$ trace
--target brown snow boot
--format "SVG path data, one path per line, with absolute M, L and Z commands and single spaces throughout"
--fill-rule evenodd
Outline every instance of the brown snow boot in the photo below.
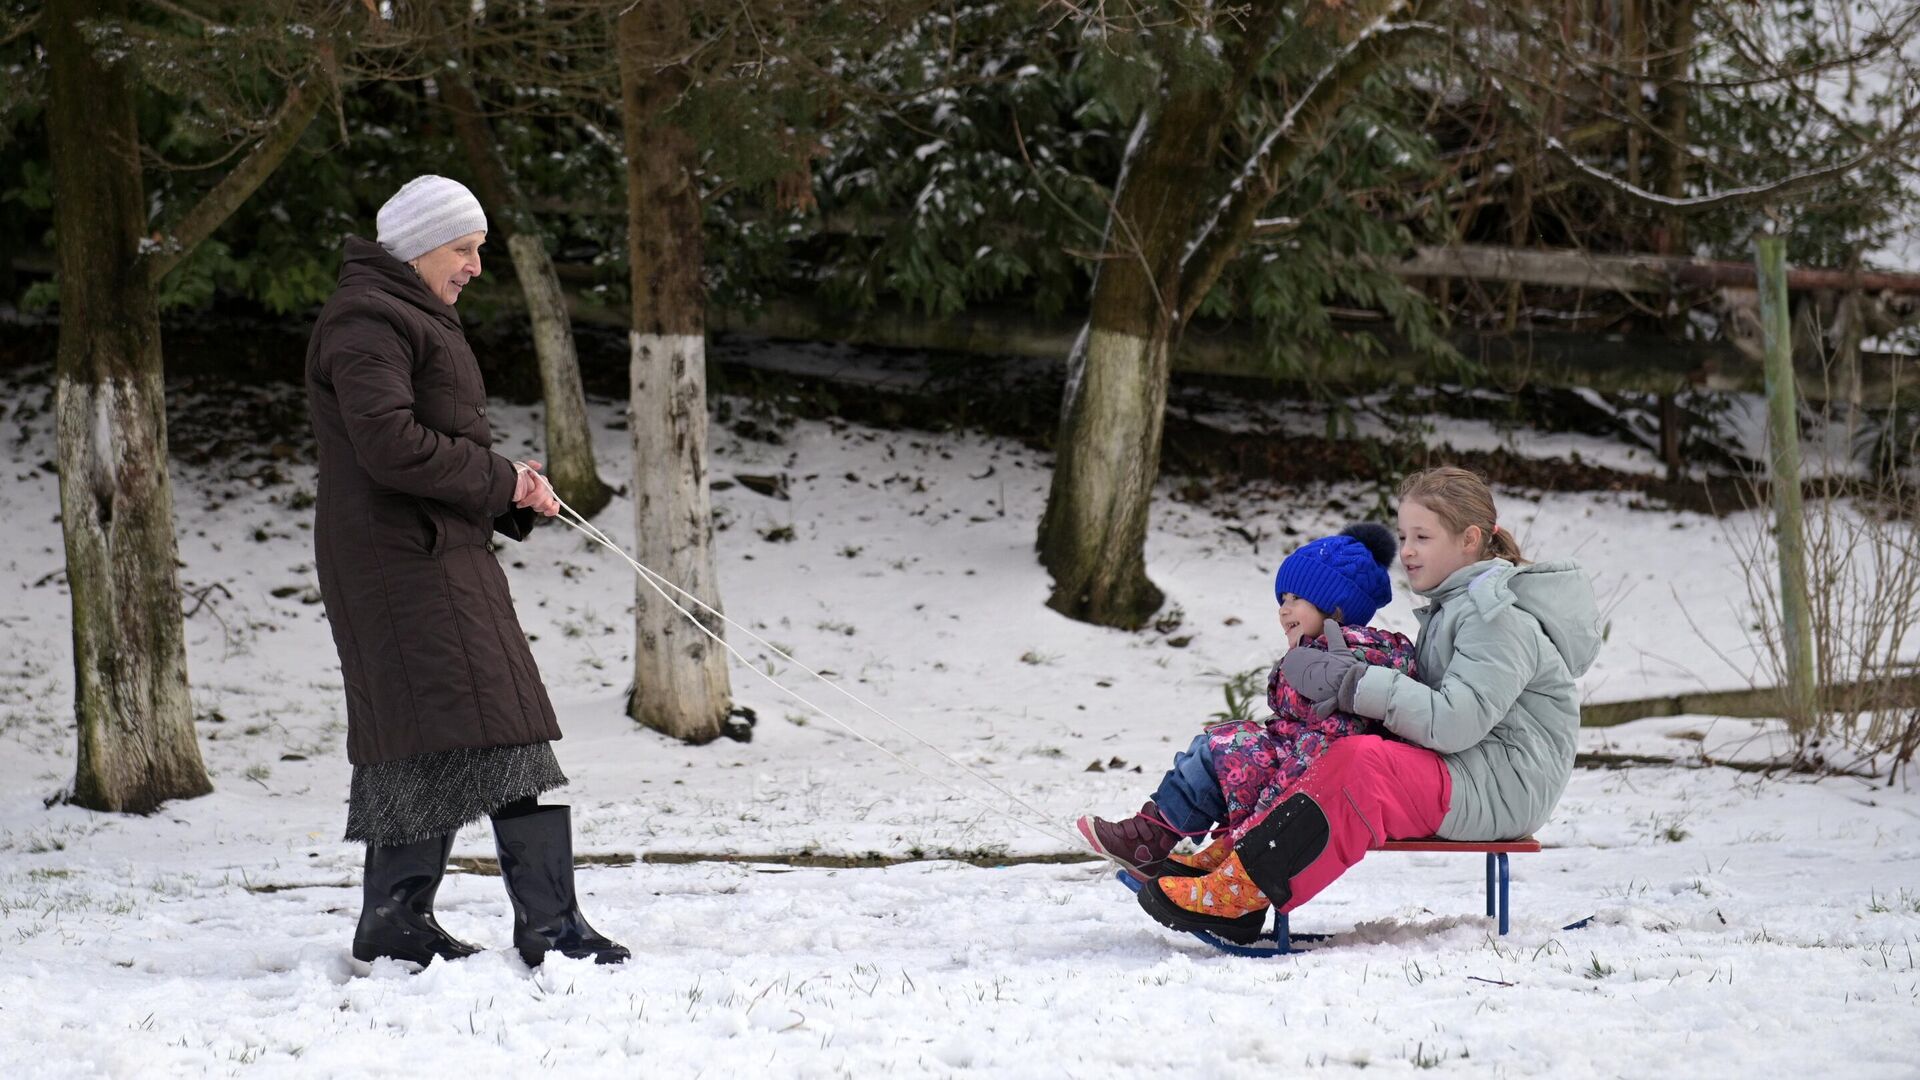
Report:
M 1182 835 L 1165 822 L 1154 802 L 1148 800 L 1137 814 L 1115 823 L 1089 815 L 1076 820 L 1076 829 L 1094 851 L 1117 863 L 1137 879 L 1146 880 L 1170 874 L 1185 876 L 1192 873 L 1191 869 L 1168 859 Z

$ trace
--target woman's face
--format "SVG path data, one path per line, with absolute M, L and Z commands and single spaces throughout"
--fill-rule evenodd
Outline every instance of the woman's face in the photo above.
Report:
M 1322 632 L 1327 617 L 1313 604 L 1295 595 L 1289 593 L 1283 595 L 1279 610 L 1279 621 L 1283 628 L 1289 648 L 1297 646 L 1302 639 L 1318 635 Z
M 1438 586 L 1457 570 L 1481 560 L 1482 532 L 1477 526 L 1470 526 L 1458 537 L 1447 532 L 1438 515 L 1422 504 L 1410 498 L 1403 499 L 1398 508 L 1398 530 L 1402 563 L 1412 589 L 1417 592 L 1424 592 Z
M 432 293 L 450 306 L 455 304 L 466 284 L 481 273 L 480 248 L 486 238 L 485 231 L 476 231 L 451 241 L 412 260 L 411 264 Z

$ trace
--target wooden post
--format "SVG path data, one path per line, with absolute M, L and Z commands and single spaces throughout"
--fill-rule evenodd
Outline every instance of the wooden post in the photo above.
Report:
M 1781 583 L 1780 603 L 1788 720 L 1794 733 L 1809 732 L 1815 719 L 1817 696 L 1804 544 L 1799 436 L 1783 237 L 1762 235 L 1755 238 L 1755 259 L 1765 361 L 1765 381 L 1768 404 L 1769 460 Z
M 1685 470 L 1682 449 L 1684 438 L 1685 415 L 1679 407 L 1674 393 L 1664 393 L 1659 396 L 1660 443 L 1662 459 L 1666 467 L 1668 481 L 1676 482 L 1684 480 Z
M 1865 307 L 1863 290 L 1856 285 L 1846 289 L 1842 295 L 1837 316 L 1840 338 L 1837 351 L 1847 404 L 1846 410 L 1848 445 L 1852 445 L 1865 420 L 1861 352 L 1865 331 L 1863 323 Z M 1848 269 L 1856 273 L 1860 270 L 1861 252 L 1857 246 L 1850 255 Z M 1834 396 L 1829 389 L 1829 399 Z

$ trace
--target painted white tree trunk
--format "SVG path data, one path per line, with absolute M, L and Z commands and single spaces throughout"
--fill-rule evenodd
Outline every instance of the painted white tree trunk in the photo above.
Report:
M 170 486 L 166 470 L 164 396 L 158 374 L 94 381 L 61 377 L 55 387 L 61 510 L 72 611 L 78 738 L 75 800 L 95 809 L 148 812 L 167 799 L 210 792 L 194 729 L 187 670 Z
M 630 428 L 632 433 L 637 556 L 639 560 L 717 610 L 720 606 L 713 558 L 707 448 L 704 336 L 632 333 L 631 338 Z M 671 736 L 698 743 L 718 737 L 731 708 L 727 652 L 644 582 L 637 586 L 634 717 L 642 723 Z M 723 633 L 721 623 L 676 595 L 674 600 L 693 613 L 715 634 Z
M 512 236 L 507 246 L 527 304 L 545 404 L 546 454 L 545 470 L 560 496 L 586 517 L 605 506 L 609 493 L 598 474 L 575 345 L 562 288 L 539 235 L 520 231 Z
M 167 800 L 202 795 L 212 789 L 198 749 L 189 694 L 168 465 L 160 332 L 151 268 L 141 250 L 149 225 L 141 178 L 134 99 L 123 65 L 104 65 L 83 27 L 127 17 L 125 0 L 67 0 L 42 12 L 51 92 L 46 121 L 56 197 L 53 217 L 58 238 L 60 313 L 56 390 L 56 431 L 62 524 L 72 613 L 77 751 L 72 801 L 95 810 L 149 813 Z

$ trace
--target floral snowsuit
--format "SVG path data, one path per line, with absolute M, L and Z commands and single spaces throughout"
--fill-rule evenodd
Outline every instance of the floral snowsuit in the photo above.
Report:
M 1208 728 L 1207 751 L 1226 803 L 1230 840 L 1238 840 L 1242 827 L 1284 797 L 1335 739 L 1357 734 L 1385 734 L 1379 722 L 1340 711 L 1324 717 L 1283 679 L 1277 664 L 1269 675 L 1267 700 L 1273 715 L 1263 720 L 1234 721 Z M 1414 677 L 1414 643 L 1403 634 L 1364 626 L 1344 627 L 1349 646 L 1370 665 L 1387 667 Z M 1323 637 L 1302 640 L 1306 647 L 1326 649 Z

